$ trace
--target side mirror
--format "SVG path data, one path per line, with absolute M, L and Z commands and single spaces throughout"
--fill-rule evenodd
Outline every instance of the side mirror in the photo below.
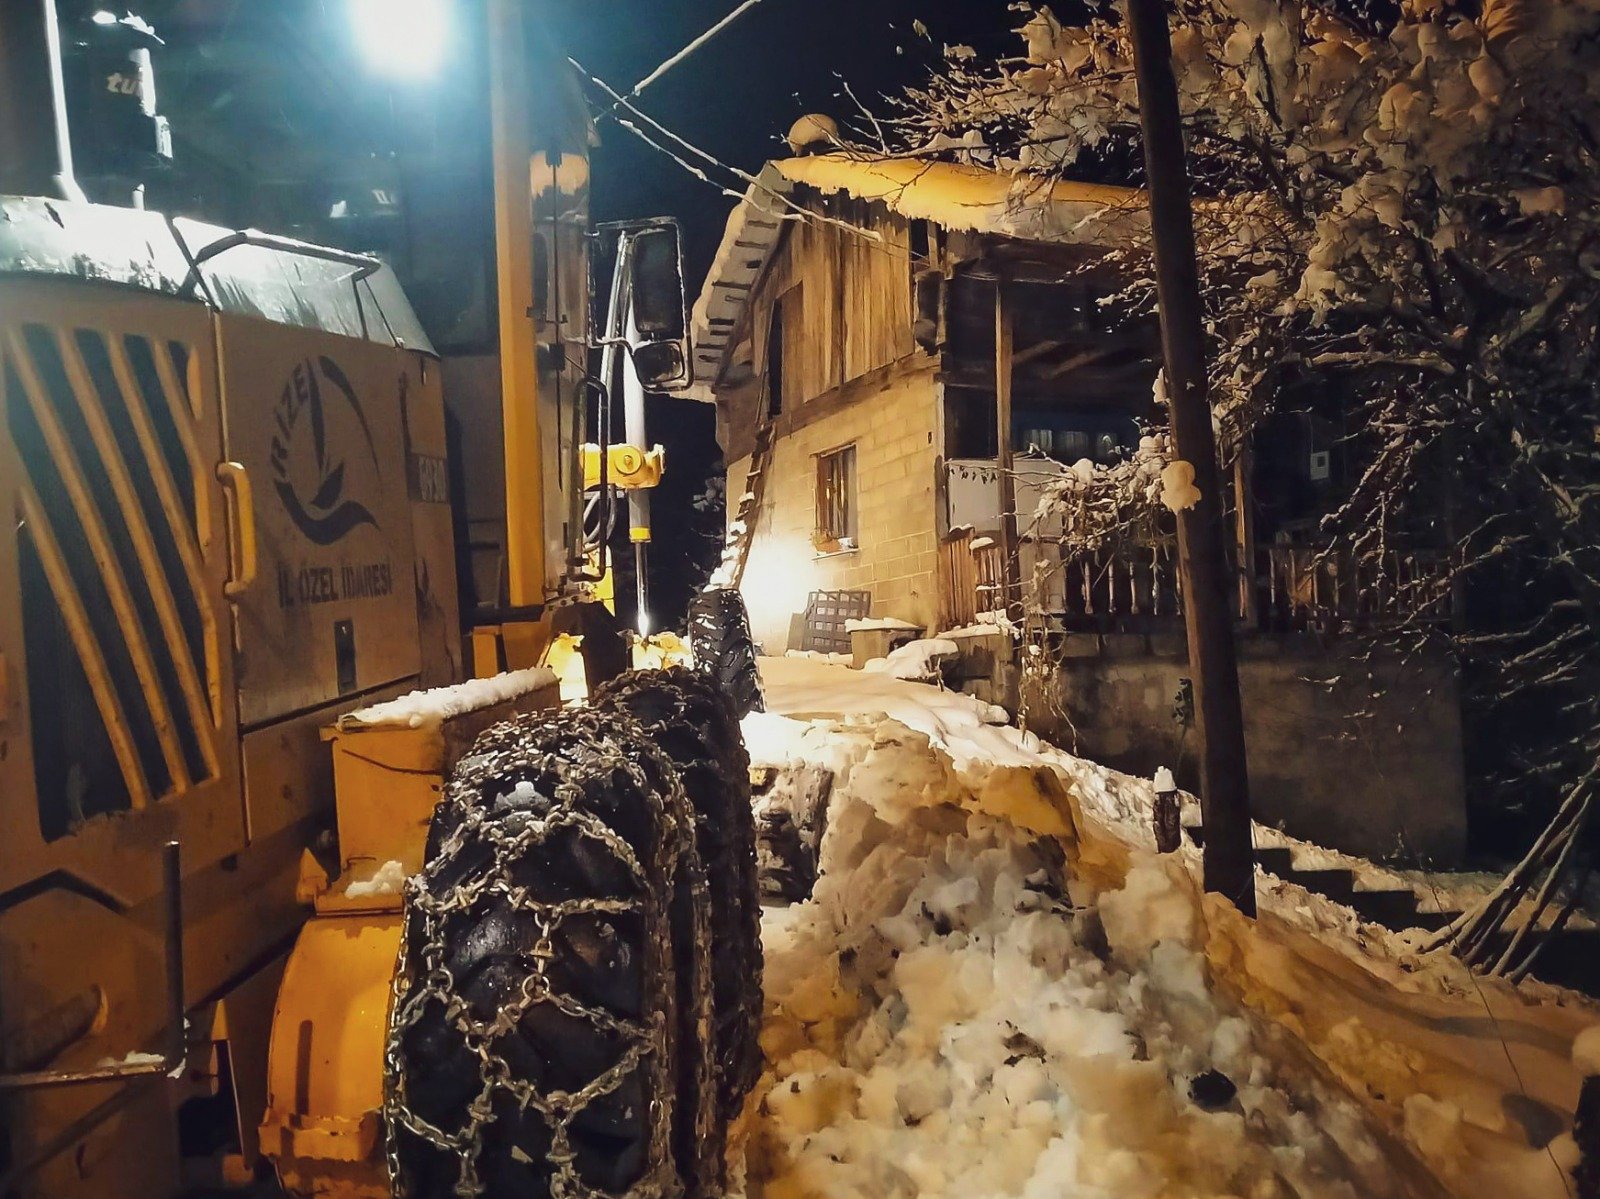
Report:
M 672 223 L 654 227 L 634 235 L 631 240 L 631 288 L 634 322 L 640 336 L 652 340 L 678 340 L 685 336 L 687 324 L 685 292 L 678 225 Z
M 628 346 L 634 367 L 647 390 L 669 390 L 692 383 L 686 295 L 679 224 L 670 217 L 600 225 L 598 234 L 616 234 L 618 252 L 625 257 L 615 281 L 624 288 L 631 303 L 632 320 L 627 327 Z M 606 322 L 597 322 L 597 328 L 606 328 Z

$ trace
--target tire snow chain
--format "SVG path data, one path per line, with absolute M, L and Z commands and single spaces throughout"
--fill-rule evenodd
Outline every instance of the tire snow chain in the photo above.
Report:
M 524 715 L 485 731 L 452 774 L 431 824 L 426 866 L 405 884 L 405 926 L 394 984 L 385 1059 L 386 1151 L 396 1195 L 408 1199 L 441 1199 L 447 1192 L 415 1190 L 411 1167 L 428 1149 L 458 1163 L 449 1196 L 492 1196 L 479 1167 L 496 1118 L 496 1100 L 538 1113 L 549 1131 L 548 1194 L 554 1199 L 673 1199 L 684 1191 L 672 1144 L 672 1110 L 680 1058 L 688 1056 L 702 1095 L 714 1093 L 709 1048 L 681 1045 L 672 919 L 675 896 L 686 896 L 690 922 L 691 1026 L 708 1029 L 711 1021 L 709 906 L 706 879 L 694 844 L 692 811 L 672 762 L 631 722 L 589 710 Z M 562 923 L 579 914 L 637 918 L 643 929 L 643 1016 L 628 1020 L 566 992 L 550 975 Z M 473 1011 L 446 963 L 449 923 L 469 923 L 474 905 L 499 899 L 537 924 L 540 936 L 525 956 L 533 962 L 519 989 L 492 1011 Z M 579 1173 L 571 1126 L 587 1107 L 617 1091 L 636 1070 L 643 1070 L 650 1134 L 643 1167 L 625 1190 L 609 1191 L 592 1186 Z M 547 1089 L 515 1074 L 501 1050 L 529 1012 L 546 1004 L 623 1048 L 609 1066 L 576 1090 Z M 422 1118 L 408 1089 L 406 1035 L 427 1020 L 454 1051 L 476 1060 L 479 1086 L 454 1132 Z M 517 866 L 559 837 L 573 837 L 627 879 L 626 894 L 552 899 L 513 882 Z M 643 813 L 647 844 L 634 845 L 615 826 Z M 535 1164 L 523 1151 L 496 1145 L 497 1159 Z M 714 1112 L 694 1112 L 696 1133 L 705 1133 Z
M 756 830 L 751 798 L 748 755 L 732 700 L 706 675 L 679 667 L 663 671 L 635 671 L 597 688 L 593 702 L 600 710 L 617 711 L 633 719 L 676 763 L 694 813 L 699 856 L 709 880 L 713 930 L 712 983 L 715 1006 L 715 1043 L 719 1109 L 724 1127 L 717 1129 L 719 1145 L 761 1073 L 762 970 L 760 886 L 756 858 Z

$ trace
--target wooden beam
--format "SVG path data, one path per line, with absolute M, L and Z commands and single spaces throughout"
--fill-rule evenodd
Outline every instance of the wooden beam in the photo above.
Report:
M 1040 377 L 1053 379 L 1121 352 L 1126 346 L 1115 346 L 1084 351 L 1071 356 L 1061 362 L 1042 369 L 1037 373 Z
M 995 283 L 995 380 L 997 443 L 1003 559 L 1002 598 L 1008 617 L 1014 617 L 1013 606 L 1020 601 L 1018 545 L 1012 442 L 1012 386 L 1014 371 L 1014 327 L 1006 280 L 998 277 Z
M 1013 353 L 1013 367 L 1020 367 L 1036 359 L 1047 355 L 1065 347 L 1067 343 L 1059 340 L 1052 340 L 1046 339 Z
M 1232 477 L 1235 505 L 1235 524 L 1237 567 L 1240 591 L 1239 614 L 1246 628 L 1253 629 L 1258 626 L 1259 618 L 1256 578 L 1256 536 L 1253 489 L 1253 443 L 1247 436 L 1240 445 L 1234 464 Z

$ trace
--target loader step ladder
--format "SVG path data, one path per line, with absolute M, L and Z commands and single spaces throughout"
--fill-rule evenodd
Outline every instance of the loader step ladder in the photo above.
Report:
M 744 491 L 729 527 L 720 564 L 714 578 L 723 585 L 735 590 L 740 589 L 747 562 L 755 524 L 763 498 L 774 438 L 774 422 L 768 397 L 768 384 L 764 383 L 758 400 L 763 415 L 756 433 L 750 468 L 744 483 Z

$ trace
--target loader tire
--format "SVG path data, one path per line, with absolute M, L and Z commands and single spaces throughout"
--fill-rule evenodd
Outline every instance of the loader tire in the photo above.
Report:
M 766 710 L 746 605 L 739 591 L 729 588 L 715 588 L 703 591 L 692 601 L 689 617 L 689 634 L 697 670 L 713 681 L 719 690 L 729 698 L 738 717 Z
M 707 677 L 678 667 L 665 671 L 634 671 L 597 690 L 592 701 L 601 712 L 621 712 L 638 724 L 675 764 L 694 812 L 697 851 L 708 880 L 712 926 L 711 959 L 718 1122 L 719 1162 L 721 1141 L 761 1072 L 762 1058 L 758 1040 L 762 1010 L 762 956 L 755 826 L 747 755 L 737 717 L 728 697 Z
M 681 1040 L 680 1000 L 710 1020 L 709 962 L 692 949 L 709 941 L 709 904 L 694 842 L 693 817 L 673 764 L 632 721 L 591 711 L 525 715 L 485 731 L 456 768 L 431 821 L 423 870 L 408 882 L 385 1060 L 385 1112 L 394 1195 L 408 1199 L 660 1196 L 678 1188 L 673 1129 L 677 1080 L 687 1071 L 710 1077 L 709 1057 Z M 679 961 L 700 981 L 680 988 Z

